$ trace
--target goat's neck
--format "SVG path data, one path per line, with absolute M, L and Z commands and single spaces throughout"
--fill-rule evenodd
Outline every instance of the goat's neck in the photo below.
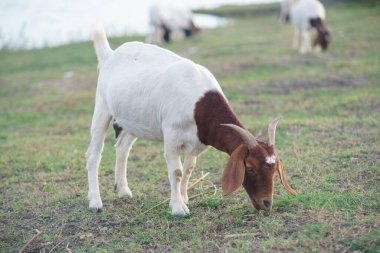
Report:
M 209 91 L 196 103 L 194 115 L 198 130 L 198 137 L 203 144 L 212 146 L 221 151 L 231 154 L 243 141 L 237 132 L 227 126 L 223 126 L 220 124 L 232 124 L 243 127 L 223 95 L 216 91 Z
M 243 142 L 241 138 L 237 132 L 230 128 L 226 126 L 221 126 L 219 127 L 214 129 L 214 130 L 217 134 L 216 133 L 217 138 L 211 141 L 213 142 L 208 145 L 210 145 L 217 149 L 227 153 L 231 155 L 234 150 L 240 145 L 244 143 Z M 230 122 L 227 124 L 234 124 L 242 127 L 241 124 L 236 124 L 239 122 Z

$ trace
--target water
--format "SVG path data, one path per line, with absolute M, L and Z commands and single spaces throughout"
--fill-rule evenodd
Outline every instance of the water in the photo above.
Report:
M 109 36 L 114 36 L 131 35 L 135 34 L 144 35 L 148 32 L 148 9 L 157 0 L 0 0 L 0 48 L 21 49 L 26 49 L 57 46 L 74 42 L 86 41 L 90 38 L 94 25 L 98 20 L 103 23 Z M 183 7 L 192 9 L 209 8 L 213 8 L 227 4 L 246 4 L 279 1 L 277 0 L 164 0 L 163 2 L 178 6 L 178 2 Z M 203 28 L 214 28 L 228 23 L 228 20 L 211 15 L 197 14 L 194 17 L 196 24 Z

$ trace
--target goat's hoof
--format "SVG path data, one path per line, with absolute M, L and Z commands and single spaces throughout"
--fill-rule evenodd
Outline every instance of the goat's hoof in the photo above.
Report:
M 123 198 L 127 199 L 132 198 L 132 193 L 128 188 L 128 191 L 122 192 L 118 192 L 118 196 L 119 198 Z
M 103 208 L 102 200 L 99 198 L 93 198 L 95 199 L 88 198 L 90 199 L 89 208 L 92 212 L 98 213 L 101 212 L 102 206 Z
M 182 217 L 188 215 L 190 213 L 188 208 L 185 203 L 180 203 L 173 205 L 172 210 L 172 215 L 178 217 Z
M 90 211 L 94 213 L 98 213 L 102 212 L 102 208 L 97 208 L 95 207 L 91 208 L 90 206 Z
M 178 215 L 176 215 L 172 214 L 173 219 L 177 219 L 182 220 L 183 219 L 190 218 L 190 214 Z
M 102 203 L 98 204 L 99 205 L 94 205 L 96 204 L 92 205 L 91 202 L 89 208 L 91 212 L 96 213 L 100 213 L 102 210 Z
M 118 187 L 118 184 L 115 184 L 114 188 L 117 193 L 119 198 L 132 198 L 132 193 L 128 186 L 126 186 Z
M 184 217 L 189 213 L 187 213 L 183 210 L 180 210 L 176 211 L 172 211 L 172 216 L 177 217 Z

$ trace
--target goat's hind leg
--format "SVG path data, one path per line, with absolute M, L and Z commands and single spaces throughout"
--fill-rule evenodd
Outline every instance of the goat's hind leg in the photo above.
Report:
M 127 175 L 127 162 L 129 154 L 133 144 L 136 140 L 136 137 L 126 133 L 122 131 L 115 146 L 116 150 L 116 154 L 115 177 L 115 190 L 119 197 L 132 197 L 132 192 L 128 186 Z
M 100 96 L 97 96 L 96 101 L 92 122 L 91 129 L 91 140 L 90 144 L 86 153 L 87 161 L 88 178 L 89 190 L 88 192 L 89 206 L 90 209 L 97 212 L 101 210 L 102 206 L 102 201 L 100 195 L 99 185 L 98 180 L 98 171 L 101 158 L 101 154 L 103 149 L 105 135 L 111 119 L 111 117 L 105 104 Z

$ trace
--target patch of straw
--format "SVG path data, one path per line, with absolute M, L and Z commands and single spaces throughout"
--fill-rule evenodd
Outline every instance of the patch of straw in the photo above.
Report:
M 23 247 L 19 250 L 19 253 L 20 253 L 24 252 L 27 247 L 39 236 L 43 233 L 37 229 L 34 230 L 38 233 L 35 235 L 25 243 Z
M 69 247 L 69 243 L 67 243 L 67 244 L 64 250 L 66 251 L 64 252 L 71 253 L 72 253 L 71 249 Z
M 62 240 L 52 248 L 49 252 L 50 253 L 54 251 L 58 246 L 68 239 L 69 238 L 66 238 Z
M 164 204 L 170 200 L 170 198 L 166 199 L 156 205 L 155 205 L 142 213 L 138 216 L 128 222 L 133 222 L 151 211 L 152 210 Z M 203 180 L 209 175 L 209 171 L 202 176 L 196 180 L 188 187 L 188 190 L 195 187 L 198 184 Z M 204 193 L 197 194 L 190 197 L 189 199 L 193 199 L 204 195 L 209 194 L 209 192 L 202 192 Z M 214 187 L 214 191 L 213 195 L 215 195 L 217 190 L 216 186 L 210 181 L 208 180 L 206 181 L 211 182 L 212 186 Z
M 239 234 L 233 234 L 225 235 L 224 237 L 225 239 L 232 238 L 242 237 L 249 236 L 254 236 L 258 233 L 243 233 Z

